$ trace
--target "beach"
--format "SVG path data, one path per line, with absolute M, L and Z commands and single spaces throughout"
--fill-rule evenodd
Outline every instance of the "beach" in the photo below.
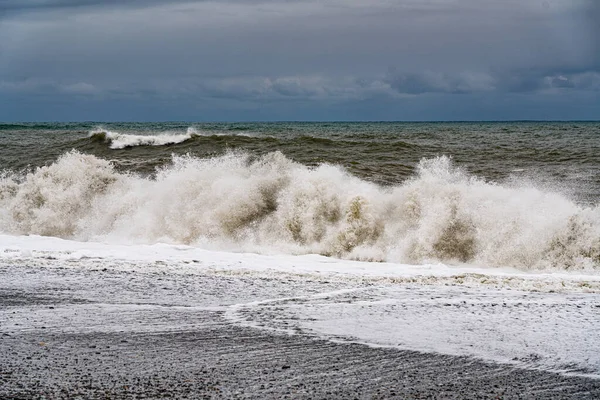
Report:
M 489 303 L 489 295 L 497 291 L 505 303 L 519 297 L 504 314 L 504 324 L 514 329 L 519 325 L 519 306 L 529 315 L 543 315 L 557 331 L 544 339 L 581 340 L 579 335 L 593 334 L 588 343 L 574 343 L 565 353 L 584 358 L 594 354 L 595 333 L 585 330 L 597 328 L 598 295 L 587 290 L 565 294 L 540 293 L 534 301 L 525 300 L 532 294 L 517 287 L 486 288 L 487 297 L 465 284 L 452 283 L 451 274 L 427 284 L 410 284 L 397 279 L 371 279 L 334 273 L 335 264 L 323 263 L 330 271 L 308 273 L 306 266 L 316 261 L 296 259 L 296 273 L 290 266 L 287 273 L 268 268 L 277 258 L 237 255 L 239 263 L 229 266 L 232 255 L 207 252 L 177 256 L 181 248 L 159 247 L 162 260 L 152 261 L 148 247 L 130 247 L 128 260 L 121 259 L 114 246 L 103 246 L 114 258 L 105 255 L 101 246 L 30 237 L 29 245 L 43 250 L 28 251 L 26 240 L 15 238 L 0 258 L 1 398 L 455 398 L 598 398 L 600 391 L 597 364 L 570 365 L 571 371 L 565 371 L 553 348 L 536 347 L 535 337 L 508 336 L 503 339 L 518 359 L 523 342 L 532 349 L 531 359 L 493 360 L 501 353 L 478 345 L 478 341 L 495 340 L 479 333 L 462 341 L 476 346 L 471 356 L 451 346 L 457 335 L 436 316 L 436 309 L 455 318 L 450 311 L 467 298 L 477 310 L 503 308 Z M 373 297 L 373 291 L 391 292 L 402 289 L 409 291 L 413 303 L 426 304 L 436 294 L 446 296 L 422 311 L 445 332 L 438 344 L 446 343 L 448 350 L 420 351 L 402 349 L 411 343 L 387 343 L 386 331 L 407 330 L 409 337 L 427 336 L 428 325 L 416 320 L 379 319 L 390 302 L 372 301 L 370 310 L 356 318 L 349 309 L 337 311 L 330 306 L 348 306 Z M 566 312 L 552 312 L 561 307 L 570 314 L 574 309 L 583 313 L 578 326 L 567 329 L 559 322 Z M 341 326 L 343 331 L 330 332 L 314 323 L 319 320 Z M 544 322 L 531 321 L 525 330 L 544 328 Z M 486 317 L 493 326 L 502 313 L 493 312 Z M 478 314 L 467 309 L 458 309 L 458 315 Z M 348 325 L 345 316 L 364 325 Z M 21 242 L 21 253 L 16 253 L 16 240 Z M 305 305 L 307 298 L 319 300 Z

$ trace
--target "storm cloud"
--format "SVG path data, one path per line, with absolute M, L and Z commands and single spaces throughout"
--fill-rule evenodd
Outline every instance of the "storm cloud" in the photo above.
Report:
M 297 0 L 165 1 L 31 0 L 0 0 L 0 120 L 167 120 L 392 119 L 600 119 L 600 2 L 592 0 L 509 0 L 501 2 L 489 0 Z

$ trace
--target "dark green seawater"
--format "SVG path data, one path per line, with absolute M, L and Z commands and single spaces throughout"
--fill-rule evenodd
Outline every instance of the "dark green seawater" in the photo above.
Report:
M 327 163 L 343 166 L 353 175 L 383 185 L 397 185 L 412 175 L 420 159 L 446 155 L 452 157 L 454 163 L 476 176 L 499 183 L 515 179 L 528 179 L 540 185 L 549 185 L 581 202 L 596 203 L 600 195 L 600 122 L 545 122 L 389 123 L 295 123 L 174 123 L 58 123 L 0 124 L 0 169 L 16 171 L 50 164 L 63 154 L 73 149 L 112 161 L 118 170 L 152 175 L 157 168 L 170 164 L 173 154 L 188 154 L 202 158 L 214 157 L 230 152 L 245 152 L 255 156 L 277 151 L 298 162 L 310 166 Z M 158 136 L 157 141 L 148 143 L 130 135 Z M 181 135 L 166 140 L 179 142 L 162 144 L 166 135 Z

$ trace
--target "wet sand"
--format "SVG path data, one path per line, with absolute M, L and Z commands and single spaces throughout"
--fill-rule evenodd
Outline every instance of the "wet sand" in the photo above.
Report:
M 525 369 L 460 357 L 337 343 L 299 334 L 291 336 L 240 326 L 225 317 L 226 305 L 236 300 L 242 286 L 255 299 L 273 295 L 273 283 L 266 279 L 216 275 L 178 276 L 143 274 L 106 269 L 86 270 L 16 266 L 0 265 L 0 398 L 14 399 L 45 398 L 237 398 L 376 399 L 380 398 L 499 399 L 525 398 L 538 399 L 600 399 L 600 380 Z M 312 292 L 341 286 L 334 282 L 299 282 L 290 282 L 278 290 L 284 292 Z

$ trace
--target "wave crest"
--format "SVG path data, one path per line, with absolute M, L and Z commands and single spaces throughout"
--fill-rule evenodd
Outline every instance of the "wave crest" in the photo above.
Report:
M 90 132 L 89 137 L 95 140 L 101 141 L 109 143 L 111 149 L 121 149 L 129 147 L 142 146 L 159 146 L 176 144 L 185 142 L 201 135 L 193 128 L 189 128 L 185 134 L 180 134 L 164 133 L 152 135 L 147 135 L 127 134 L 110 131 L 99 128 Z
M 559 194 L 525 185 L 502 186 L 473 177 L 453 165 L 451 159 L 444 157 L 421 160 L 415 177 L 395 187 L 384 188 L 351 176 L 342 168 L 326 164 L 310 168 L 294 162 L 277 152 L 255 159 L 246 154 L 232 154 L 210 159 L 174 156 L 172 165 L 161 169 L 153 179 L 118 173 L 108 161 L 71 151 L 49 166 L 40 168 L 21 179 L 9 176 L 0 179 L 0 231 L 13 234 L 36 234 L 80 240 L 102 240 L 136 243 L 162 242 L 191 244 L 209 248 L 267 253 L 278 252 L 297 254 L 316 253 L 350 259 L 420 263 L 435 261 L 521 268 L 600 269 L 600 207 L 583 207 Z

